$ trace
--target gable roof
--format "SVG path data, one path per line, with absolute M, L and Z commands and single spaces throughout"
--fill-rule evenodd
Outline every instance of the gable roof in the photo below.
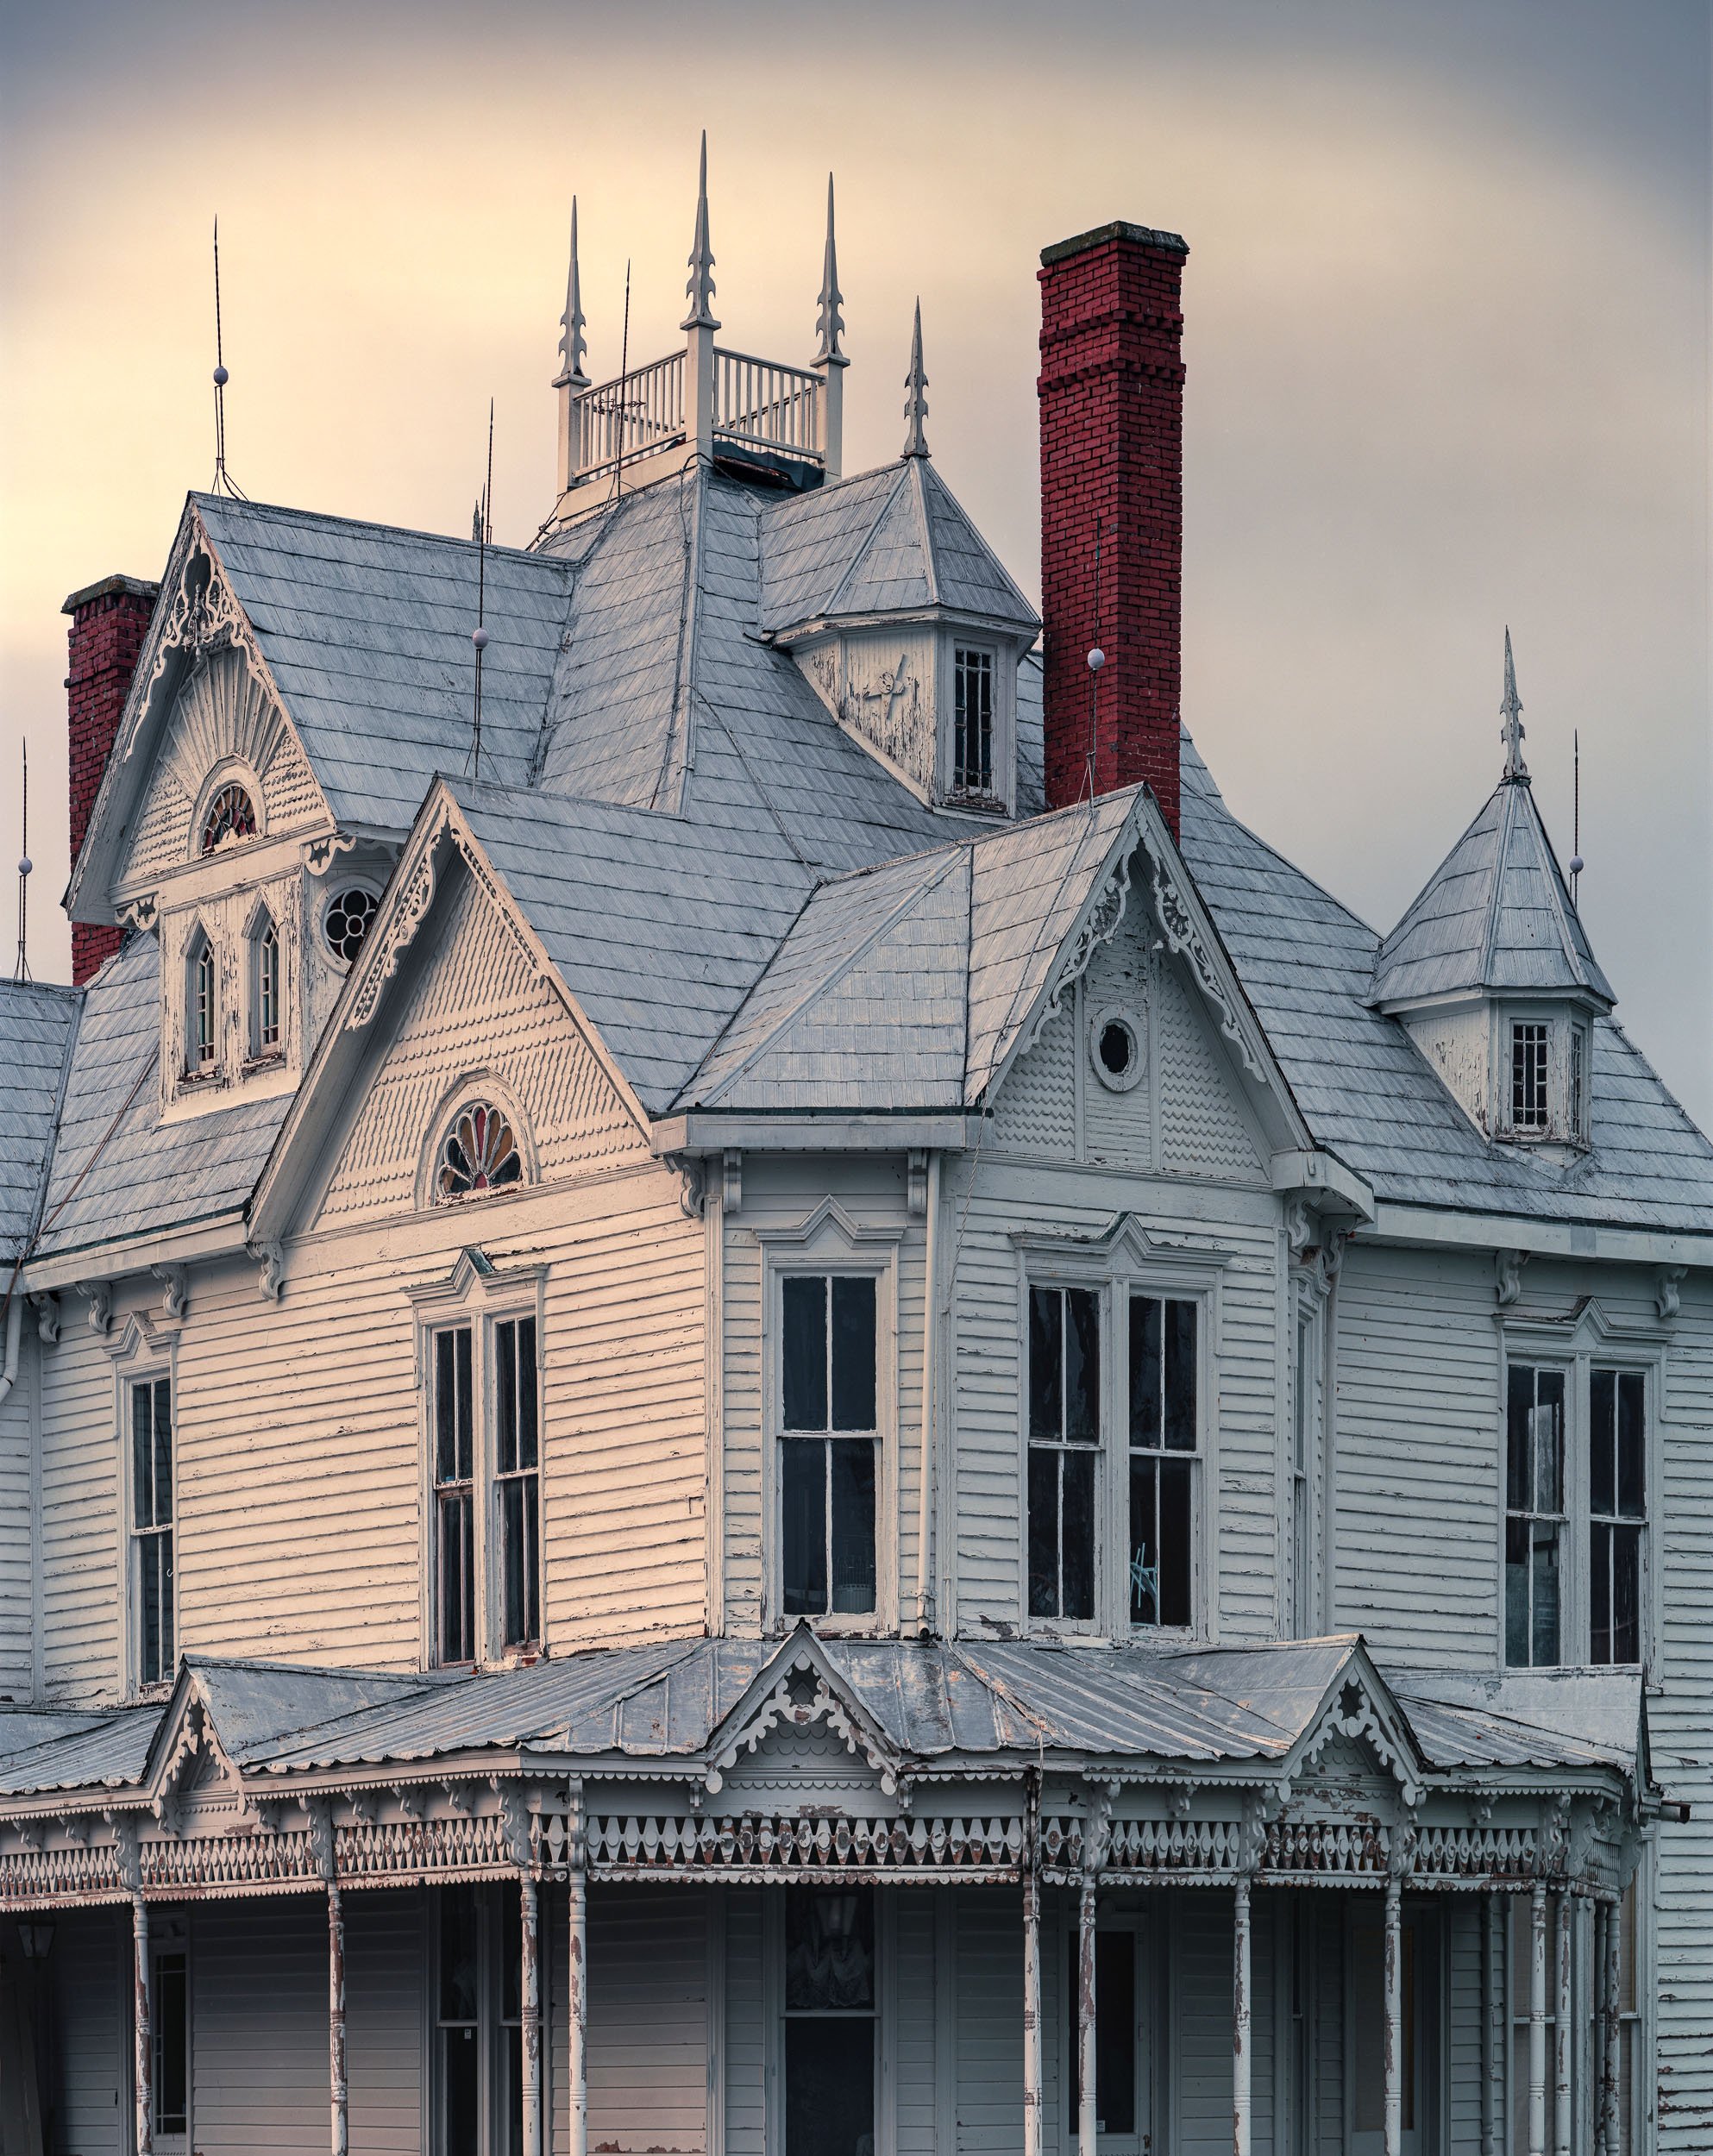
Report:
M 0 1058 L 0 1262 L 9 1268 L 23 1248 L 37 1216 L 60 1100 L 83 997 L 76 990 L 41 984 L 0 981 L 0 1039 L 5 1045 Z
M 1519 775 L 1502 781 L 1380 948 L 1375 961 L 1371 1000 L 1387 1009 L 1473 991 L 1521 993 L 1578 993 L 1611 1006 L 1616 1000 L 1593 954 L 1542 824 L 1528 779 Z

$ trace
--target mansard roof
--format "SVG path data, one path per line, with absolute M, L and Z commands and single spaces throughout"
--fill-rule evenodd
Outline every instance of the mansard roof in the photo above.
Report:
M 41 1181 L 81 998 L 70 989 L 36 983 L 0 981 L 0 1262 L 10 1265 L 22 1248 L 36 1218 Z
M 1471 993 L 1578 996 L 1610 1006 L 1616 998 L 1594 956 L 1525 776 L 1506 777 L 1499 785 L 1380 948 L 1375 963 L 1371 1000 L 1388 1010 Z

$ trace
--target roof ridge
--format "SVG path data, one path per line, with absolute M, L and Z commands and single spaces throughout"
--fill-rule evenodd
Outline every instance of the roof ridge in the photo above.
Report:
M 1518 787 L 1500 782 L 1504 796 L 1501 809 L 1495 856 L 1490 872 L 1481 945 L 1477 968 L 1477 981 L 1484 987 L 1491 981 L 1506 863 L 1509 857 Z M 1436 870 L 1423 891 L 1433 888 L 1440 872 Z
M 923 468 L 929 461 L 926 457 L 911 456 L 905 460 L 919 535 L 926 566 L 930 605 L 937 607 L 943 604 L 939 568 L 927 506 L 926 482 Z
M 411 538 L 469 552 L 477 551 L 477 541 L 410 525 L 390 523 L 378 518 L 350 517 L 330 511 L 319 511 L 248 499 L 242 501 L 192 489 L 187 491 L 186 502 L 195 504 L 201 514 L 210 504 L 221 516 L 254 514 L 314 524 L 337 524 L 347 528 L 384 532 L 394 537 Z M 556 571 L 568 573 L 574 566 L 563 557 L 523 547 L 488 542 L 485 549 L 488 556 L 502 555 L 546 565 Z

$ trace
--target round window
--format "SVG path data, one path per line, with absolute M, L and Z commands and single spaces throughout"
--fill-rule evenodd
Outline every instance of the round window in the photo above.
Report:
M 1092 1064 L 1100 1081 L 1112 1091 L 1127 1092 L 1139 1081 L 1145 1071 L 1144 1035 L 1141 1018 L 1127 1011 L 1109 1008 L 1095 1013 L 1089 1026 L 1089 1048 Z
M 361 886 L 348 886 L 335 893 L 328 903 L 323 918 L 323 931 L 329 949 L 336 957 L 348 963 L 356 959 L 377 909 L 377 899 L 370 891 Z

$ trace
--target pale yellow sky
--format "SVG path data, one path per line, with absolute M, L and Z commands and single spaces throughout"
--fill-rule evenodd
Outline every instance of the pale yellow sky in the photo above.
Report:
M 1706 630 L 1708 22 L 1694 0 L 1174 0 L 1174 4 L 833 6 L 329 5 L 320 0 L 30 8 L 0 3 L 0 848 L 16 846 L 17 737 L 32 745 L 33 959 L 38 975 L 65 976 L 64 594 L 112 569 L 158 575 L 185 492 L 211 476 L 210 219 L 221 215 L 231 469 L 254 498 L 466 532 L 494 397 L 499 536 L 521 542 L 549 505 L 555 355 L 570 193 L 579 193 L 592 368 L 617 371 L 624 259 L 633 260 L 632 358 L 668 349 L 682 312 L 698 128 L 708 128 L 718 305 L 728 342 L 787 360 L 811 351 L 825 170 L 836 170 L 849 348 L 847 469 L 897 454 L 911 301 L 921 293 L 936 462 L 1029 591 L 1037 587 L 1034 266 L 1041 245 L 1114 216 L 1178 229 L 1187 236 L 1186 718 L 1237 812 L 1378 926 L 1390 925 L 1497 778 L 1501 638 L 1511 624 L 1537 792 L 1563 856 L 1571 852 L 1571 736 L 1582 735 L 1584 915 L 1634 1035 L 1704 1123 L 1713 1124 L 1713 810 Z

